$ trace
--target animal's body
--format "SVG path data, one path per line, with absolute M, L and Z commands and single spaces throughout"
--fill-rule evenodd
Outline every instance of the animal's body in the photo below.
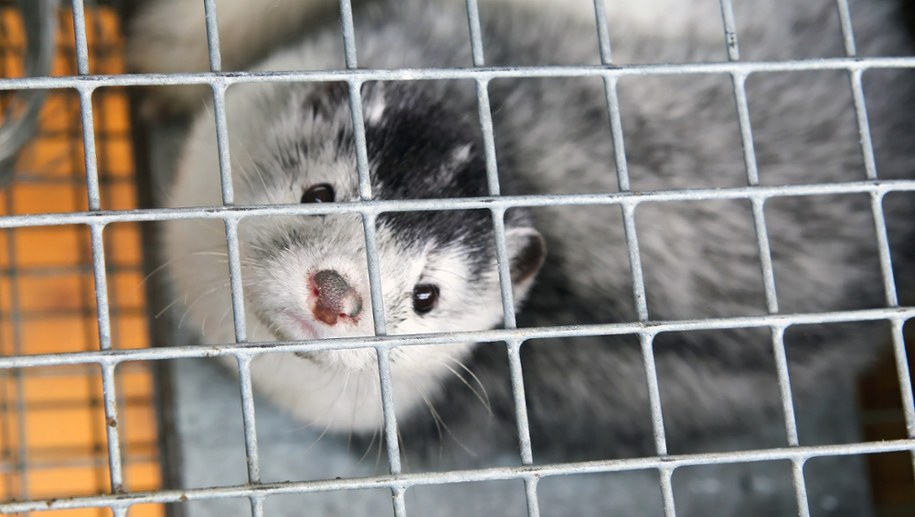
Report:
M 373 335 L 362 222 L 358 215 L 267 217 L 243 221 L 239 230 L 249 341 L 270 341 Z M 236 204 L 251 205 L 358 200 L 356 152 L 345 84 L 263 83 L 230 87 L 226 103 Z M 623 221 L 618 206 L 512 209 L 505 220 L 519 327 L 638 321 Z M 768 311 L 750 201 L 732 200 L 644 203 L 634 213 L 650 321 L 764 315 Z M 399 334 L 492 329 L 503 322 L 492 224 L 488 211 L 383 214 L 377 227 L 387 333 Z M 531 340 L 521 350 L 534 448 L 622 453 L 653 452 L 643 353 L 635 335 Z M 593 78 L 496 79 L 488 85 L 502 195 L 616 191 L 618 186 L 604 84 Z M 473 84 L 467 81 L 367 83 L 362 90 L 372 195 L 375 200 L 487 196 L 486 167 Z M 634 191 L 747 186 L 747 178 L 731 79 L 726 73 L 622 78 L 619 93 L 628 177 Z M 883 307 L 887 304 L 869 195 L 775 197 L 764 206 L 780 312 L 788 314 Z M 745 83 L 761 185 L 833 184 L 867 179 L 846 70 L 753 73 Z M 660 334 L 653 342 L 664 415 L 671 440 L 711 435 L 781 413 L 771 335 L 766 328 Z M 516 430 L 504 345 L 406 346 L 391 352 L 395 405 L 405 433 L 434 433 L 429 404 L 461 442 L 512 443 Z M 374 351 L 356 350 L 299 355 L 266 353 L 252 363 L 255 387 L 300 420 L 337 431 L 371 434 L 382 425 Z M 469 67 L 473 63 L 463 1 L 354 2 L 359 67 Z M 218 1 L 225 63 L 265 70 L 343 68 L 343 40 L 335 23 L 307 25 L 310 2 L 277 2 L 261 16 L 242 1 Z M 570 12 L 520 0 L 512 2 L 481 1 L 484 53 L 488 66 L 599 64 L 598 41 L 587 1 Z M 634 7 L 625 2 L 610 7 L 615 64 L 726 61 L 718 1 Z M 222 222 L 172 221 L 162 229 L 168 276 L 186 311 L 183 323 L 200 332 L 206 344 L 234 341 Z M 834 1 L 734 2 L 743 60 L 785 60 L 846 55 Z M 796 403 L 848 379 L 865 366 L 886 335 L 865 326 L 817 325 L 788 328 L 786 336 Z M 868 71 L 865 88 L 878 175 L 883 179 L 913 179 L 915 78 L 910 70 Z M 195 117 L 170 193 L 174 206 L 221 205 L 213 112 L 203 108 Z M 899 15 L 901 1 L 849 1 L 860 55 L 910 55 L 912 46 Z M 134 23 L 133 62 L 143 70 L 172 70 L 169 53 L 182 38 L 149 28 L 185 8 L 185 2 L 161 2 Z M 891 194 L 884 203 L 899 294 L 906 294 L 913 272 L 911 237 L 915 222 L 915 195 Z M 186 55 L 206 56 L 201 23 Z M 242 23 L 250 49 L 231 30 L 232 23 Z M 181 23 L 167 29 L 184 35 L 192 29 Z M 287 45 L 274 47 L 271 26 Z M 492 411 L 483 408 L 481 384 Z

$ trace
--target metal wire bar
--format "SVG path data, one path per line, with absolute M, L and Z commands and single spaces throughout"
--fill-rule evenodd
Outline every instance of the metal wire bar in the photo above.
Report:
M 792 474 L 799 517 L 810 517 L 809 503 L 803 469 L 806 458 L 794 458 L 792 462 Z
M 643 333 L 639 335 L 641 348 L 646 374 L 651 418 L 656 451 L 659 456 L 666 456 L 668 452 L 662 412 L 658 377 L 654 359 L 653 340 L 655 334 L 651 333 Z
M 418 485 L 520 478 L 524 483 L 529 516 L 539 516 L 537 483 L 542 476 L 649 469 L 657 469 L 666 517 L 676 516 L 671 476 L 679 466 L 775 460 L 791 460 L 799 515 L 810 515 L 803 475 L 804 462 L 813 457 L 915 450 L 915 411 L 901 331 L 907 319 L 915 317 L 915 307 L 898 307 L 881 204 L 887 192 L 915 191 L 914 180 L 878 181 L 861 81 L 864 70 L 899 67 L 915 69 L 915 58 L 856 58 L 847 0 L 837 0 L 847 58 L 775 62 L 741 63 L 731 0 L 720 0 L 728 62 L 614 68 L 604 2 L 594 1 L 601 66 L 543 67 L 486 67 L 477 0 L 466 0 L 474 68 L 358 70 L 351 0 L 340 0 L 341 24 L 347 70 L 323 71 L 222 73 L 215 0 L 204 0 L 211 72 L 164 75 L 90 76 L 82 0 L 73 0 L 78 77 L 0 79 L 0 89 L 73 88 L 80 94 L 89 203 L 88 212 L 0 217 L 0 229 L 67 224 L 88 225 L 91 234 L 101 350 L 74 353 L 0 357 L 0 369 L 66 365 L 99 364 L 102 372 L 113 495 L 1 504 L 0 512 L 110 506 L 115 516 L 126 515 L 130 505 L 230 497 L 248 497 L 254 517 L 263 515 L 264 498 L 275 494 L 383 487 L 391 490 L 395 516 L 406 516 L 404 491 Z M 390 477 L 261 484 L 255 419 L 250 364 L 261 353 L 333 350 L 370 347 L 377 353 Z M 238 363 L 249 482 L 242 486 L 116 495 L 122 482 L 114 370 L 138 361 L 234 355 Z M 363 222 L 376 337 L 295 342 L 247 343 L 238 226 L 242 219 L 264 215 L 305 215 L 359 213 Z M 219 219 L 225 222 L 236 343 L 210 347 L 178 347 L 142 350 L 112 350 L 102 234 L 105 225 L 115 222 L 180 220 L 192 218 Z M 520 350 L 527 339 L 589 335 L 639 335 L 646 373 L 657 457 L 541 466 L 533 464 Z M 225 95 L 232 84 L 280 81 L 344 81 L 348 84 L 355 139 L 360 201 L 325 205 L 234 206 Z M 403 475 L 392 391 L 390 352 L 395 347 L 436 344 L 443 346 L 468 342 L 506 342 L 518 425 L 521 467 Z M 207 84 L 212 89 L 224 207 L 112 211 L 101 211 L 93 128 L 92 93 L 99 86 Z M 652 341 L 659 332 L 753 327 L 771 329 L 789 448 L 668 457 Z M 387 336 L 377 248 L 376 217 L 385 212 L 487 209 L 492 215 L 503 305 L 505 329 L 406 336 Z M 558 205 L 620 205 L 623 215 L 638 322 L 527 329 L 517 329 L 503 216 L 511 208 Z M 654 322 L 649 319 L 636 230 L 636 208 L 644 202 L 717 200 L 751 201 L 769 314 L 764 316 Z M 366 149 L 361 87 L 367 81 L 422 80 L 428 79 L 471 79 L 475 84 L 487 166 L 488 196 L 468 199 L 391 201 L 373 201 Z M 603 79 L 620 193 L 500 197 L 488 83 L 494 78 L 591 77 Z M 617 92 L 618 79 L 629 76 L 728 73 L 732 79 L 749 186 L 745 188 L 631 192 Z M 799 447 L 783 338 L 785 328 L 798 324 L 886 320 L 891 322 L 910 440 L 820 447 Z M 779 314 L 764 212 L 765 201 L 773 197 L 865 193 L 871 196 L 888 304 L 885 309 L 792 315 Z M 760 187 L 744 81 L 752 73 L 799 70 L 844 70 L 849 73 L 867 175 L 866 181 L 839 184 Z
M 253 396 L 253 389 L 250 370 L 252 357 L 248 354 L 240 353 L 236 356 L 242 405 L 242 417 L 244 432 L 248 478 L 251 483 L 260 483 L 260 476 L 258 446 L 256 434 L 255 411 Z
M 115 364 L 130 361 L 150 361 L 187 358 L 209 358 L 247 353 L 256 354 L 271 352 L 311 352 L 365 348 L 393 348 L 407 346 L 460 344 L 470 342 L 503 342 L 513 340 L 621 335 L 639 335 L 644 333 L 679 332 L 749 328 L 768 328 L 781 326 L 879 321 L 891 321 L 902 322 L 915 317 L 915 306 L 864 310 L 816 313 L 788 314 L 682 320 L 637 322 L 489 330 L 483 331 L 345 338 L 331 338 L 318 340 L 233 343 L 203 347 L 191 345 L 156 348 L 74 352 L 53 354 L 19 355 L 0 357 L 0 369 L 87 364 Z
M 108 350 L 112 348 L 111 337 L 110 306 L 109 308 L 107 276 L 103 237 L 104 225 L 91 225 L 90 230 L 90 235 L 92 255 L 93 273 L 95 284 L 95 295 L 97 319 L 99 338 L 99 346 L 101 350 Z
M 478 113 L 483 142 L 486 168 L 488 192 L 490 196 L 498 196 L 501 190 L 498 175 L 491 106 L 490 105 L 487 80 L 480 79 L 475 82 L 477 97 Z
M 869 179 L 877 179 L 877 175 L 876 162 L 871 133 L 870 129 L 862 83 L 863 70 L 853 70 L 849 72 L 850 85 L 852 89 L 856 120 L 859 131 L 859 139 L 862 151 L 864 161 L 866 176 Z
M 117 392 L 115 385 L 115 365 L 102 365 L 102 381 L 107 441 L 109 473 L 112 493 L 119 493 L 123 491 L 123 481 L 122 460 L 120 446 L 120 435 L 118 415 Z
M 474 66 L 479 67 L 483 66 L 485 63 L 483 43 L 478 4 L 477 0 L 466 0 L 466 5 L 468 17 L 469 34 L 472 52 L 472 61 Z
M 356 489 L 388 488 L 393 489 L 466 482 L 539 479 L 543 477 L 656 469 L 674 470 L 680 467 L 761 462 L 766 461 L 796 461 L 822 457 L 907 452 L 915 449 L 915 439 L 818 446 L 794 447 L 670 456 L 662 458 L 652 457 L 513 467 L 499 467 L 471 470 L 431 472 L 359 478 L 351 478 L 229 486 L 206 488 L 77 497 L 14 502 L 0 504 L 0 512 L 9 513 L 112 506 L 120 504 L 126 505 L 181 502 L 257 496 L 266 498 L 271 496 Z
M 526 478 L 524 482 L 528 514 L 529 517 L 540 517 L 539 501 L 537 491 L 539 482 L 539 478 Z
M 223 205 L 230 205 L 234 204 L 234 185 L 232 180 L 231 167 L 231 157 L 229 150 L 228 124 L 227 120 L 225 102 L 225 97 L 227 84 L 212 84 L 212 92 L 214 101 L 213 108 L 215 120 L 217 145 L 220 179 L 222 191 Z
M 214 0 L 203 0 L 205 12 L 206 29 L 206 33 L 208 44 L 208 54 L 210 70 L 214 72 L 219 72 L 222 68 L 217 13 Z
M 659 482 L 662 498 L 664 513 L 665 517 L 674 517 L 676 514 L 672 483 L 672 475 L 675 468 L 665 467 L 658 468 L 659 472 Z
M 771 328 L 771 334 L 778 382 L 783 408 L 787 442 L 789 446 L 799 446 L 798 434 L 793 402 L 784 337 L 785 327 L 776 326 Z
M 607 65 L 612 64 L 612 52 L 611 41 L 609 35 L 609 26 L 606 13 L 606 8 L 604 0 L 594 0 L 594 6 L 595 20 L 597 28 L 599 51 L 602 64 Z
M 871 202 L 872 212 L 874 219 L 877 242 L 877 250 L 880 263 L 885 295 L 887 306 L 892 307 L 898 306 L 898 298 L 894 273 L 892 263 L 892 256 L 890 248 L 887 228 L 882 206 L 884 194 L 871 192 Z
M 857 53 L 856 45 L 853 31 L 848 0 L 836 0 L 836 2 L 845 49 L 846 56 L 855 56 Z
M 115 377 L 114 364 L 102 365 L 102 382 L 105 416 L 110 479 L 112 492 L 117 493 L 123 490 L 123 477 L 120 446 L 120 433 L 118 417 L 117 392 Z M 95 282 L 95 291 L 99 338 L 99 347 L 101 351 L 112 350 L 111 333 L 110 311 L 108 299 L 107 273 L 105 267 L 105 258 L 103 236 L 104 226 L 96 224 L 90 227 L 92 258 Z
M 379 347 L 376 351 L 384 425 L 384 436 L 391 475 L 398 475 L 402 471 L 396 412 L 394 403 L 389 350 Z M 366 249 L 370 294 L 372 302 L 372 313 L 376 336 L 385 336 L 387 332 L 384 314 L 384 305 L 376 231 L 376 221 L 375 214 L 364 214 L 362 218 Z M 369 170 L 361 89 L 363 81 L 349 80 L 348 84 L 350 105 L 357 162 L 357 170 L 360 198 L 363 202 L 372 199 L 371 179 Z M 357 67 L 357 57 L 351 4 L 349 0 L 341 0 L 340 5 L 342 35 L 343 33 L 346 67 L 351 70 Z M 403 491 L 392 488 L 392 503 L 395 517 L 406 517 L 405 497 Z
M 82 134 L 84 149 L 84 159 L 88 198 L 88 209 L 94 211 L 101 209 L 100 191 L 94 130 L 94 119 L 92 103 L 92 96 L 94 88 L 79 90 Z
M 188 219 L 220 219 L 228 221 L 239 221 L 246 218 L 270 215 L 327 215 L 349 213 L 373 215 L 389 212 L 464 210 L 554 206 L 614 205 L 633 208 L 643 203 L 669 201 L 726 200 L 763 200 L 785 197 L 843 194 L 886 194 L 892 192 L 915 192 L 915 180 L 875 180 L 845 183 L 676 190 L 622 192 L 591 194 L 564 194 L 436 199 L 354 201 L 343 203 L 272 205 L 244 205 L 197 208 L 170 208 L 111 211 L 51 213 L 5 216 L 0 219 L 0 228 L 11 228 L 84 224 L 102 224 L 132 222 L 155 222 Z
M 720 4 L 725 40 L 725 46 L 729 61 L 740 61 L 738 38 L 732 2 L 731 0 L 720 0 Z
M 90 73 L 89 53 L 86 32 L 84 4 L 84 0 L 71 0 L 73 15 L 73 24 L 76 56 L 77 70 L 80 75 L 86 75 Z
M 899 377 L 902 402 L 906 425 L 907 436 L 911 438 L 915 438 L 915 397 L 913 397 L 913 391 L 911 377 L 911 372 L 909 369 L 904 336 L 904 321 L 892 320 L 892 340 L 898 377 Z
M 525 392 L 520 354 L 520 347 L 524 344 L 522 340 L 515 338 L 506 340 L 509 363 L 510 378 L 514 400 L 516 423 L 518 430 L 520 456 L 523 465 L 532 465 L 533 457 Z
M 355 69 L 358 65 L 355 41 L 355 33 L 352 10 L 351 0 L 340 0 L 341 28 L 344 43 L 345 61 L 345 65 L 347 69 Z
M 831 58 L 777 61 L 748 61 L 670 64 L 644 64 L 610 67 L 603 65 L 460 68 L 412 68 L 297 71 L 202 72 L 194 73 L 101 75 L 79 76 L 12 78 L 0 79 L 0 90 L 72 88 L 77 89 L 100 86 L 136 86 L 203 85 L 222 87 L 243 83 L 309 81 L 313 82 L 366 81 L 396 81 L 450 79 L 476 79 L 574 77 L 617 77 L 665 75 L 716 74 L 834 70 L 846 71 L 903 68 L 915 68 L 915 57 L 876 57 L 872 58 Z
M 393 392 L 390 367 L 390 351 L 383 347 L 376 348 L 381 390 L 380 390 L 384 420 L 384 431 L 391 474 L 395 475 L 401 473 L 400 450 L 398 439 L 399 434 L 394 409 Z M 404 515 L 403 513 L 398 514 L 395 507 L 395 515 Z
M 243 343 L 247 341 L 246 317 L 244 304 L 243 283 L 240 260 L 240 254 L 238 236 L 238 221 L 232 220 L 225 220 L 229 272 L 235 335 L 236 342 Z
M 629 194 L 630 186 L 618 95 L 618 78 L 603 78 L 604 86 L 613 145 L 618 185 L 621 195 Z M 622 213 L 624 228 L 624 232 L 629 259 L 635 308 L 640 320 L 648 320 L 649 316 L 635 222 L 634 206 L 622 205 Z

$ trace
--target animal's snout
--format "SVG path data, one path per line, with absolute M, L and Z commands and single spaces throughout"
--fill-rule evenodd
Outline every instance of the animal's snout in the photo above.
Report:
M 362 310 L 362 299 L 358 292 L 348 284 L 340 274 L 333 270 L 323 270 L 314 274 L 311 279 L 312 289 L 315 299 L 312 312 L 316 319 L 328 325 L 335 325 L 340 318 L 356 318 Z

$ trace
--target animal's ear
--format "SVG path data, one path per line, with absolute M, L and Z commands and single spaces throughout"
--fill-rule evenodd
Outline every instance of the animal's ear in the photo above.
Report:
M 517 303 L 524 298 L 534 279 L 544 262 L 546 254 L 546 247 L 544 239 L 538 231 L 530 227 L 517 227 L 515 228 L 507 228 L 505 233 L 507 251 L 510 258 L 510 270 L 514 296 Z

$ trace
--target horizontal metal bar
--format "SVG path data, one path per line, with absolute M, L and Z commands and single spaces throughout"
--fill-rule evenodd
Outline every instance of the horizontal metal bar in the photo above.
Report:
M 665 332 L 678 332 L 743 328 L 784 327 L 795 325 L 857 322 L 887 320 L 901 322 L 915 317 L 915 306 L 852 311 L 798 314 L 791 315 L 783 314 L 742 317 L 668 321 L 654 321 L 509 329 L 498 329 L 486 331 L 366 337 L 338 338 L 309 341 L 250 342 L 245 344 L 201 345 L 63 353 L 59 354 L 19 355 L 0 357 L 0 369 L 97 363 L 105 365 L 133 361 L 144 361 L 186 358 L 206 358 L 241 354 L 252 356 L 267 352 L 309 352 L 361 348 L 388 348 L 419 345 L 442 345 L 475 342 L 499 342 L 534 339 L 616 335 L 654 335 Z
M 421 473 L 358 478 L 272 483 L 220 487 L 65 498 L 15 502 L 0 505 L 0 513 L 10 513 L 100 507 L 123 507 L 135 504 L 155 504 L 242 497 L 267 497 L 280 495 L 358 489 L 397 488 L 441 484 L 510 480 L 535 480 L 542 477 L 655 469 L 670 471 L 681 467 L 788 460 L 803 461 L 820 457 L 888 453 L 915 450 L 915 440 L 894 440 L 888 441 L 820 446 L 791 447 L 733 452 L 653 457 L 530 466 L 504 467 L 470 470 Z
M 636 206 L 643 203 L 656 202 L 715 200 L 753 200 L 764 201 L 771 198 L 801 196 L 854 194 L 871 194 L 884 195 L 888 193 L 915 191 L 915 180 L 870 180 L 843 183 L 776 186 L 755 186 L 736 188 L 671 190 L 657 191 L 634 191 L 593 194 L 557 194 L 405 200 L 371 200 L 336 203 L 273 205 L 239 205 L 215 207 L 144 209 L 116 211 L 76 212 L 7 216 L 0 217 L 0 228 L 11 228 L 84 224 L 88 225 L 136 222 L 149 222 L 190 219 L 240 220 L 245 218 L 275 215 L 325 215 L 351 213 L 374 215 L 389 212 L 495 209 L 507 209 L 521 207 L 607 205 L 621 205 Z
M 619 77 L 652 75 L 719 74 L 829 70 L 846 70 L 851 71 L 890 68 L 915 68 L 915 57 L 881 57 L 870 58 L 847 57 L 786 61 L 726 62 L 671 64 L 644 64 L 619 67 L 609 65 L 507 67 L 364 69 L 311 71 L 204 72 L 194 73 L 104 75 L 40 77 L 0 79 L 0 90 L 71 88 L 82 90 L 93 90 L 100 87 L 126 86 L 189 85 L 207 85 L 228 86 L 241 83 L 305 81 L 399 81 L 455 79 L 543 78 L 556 77 Z

